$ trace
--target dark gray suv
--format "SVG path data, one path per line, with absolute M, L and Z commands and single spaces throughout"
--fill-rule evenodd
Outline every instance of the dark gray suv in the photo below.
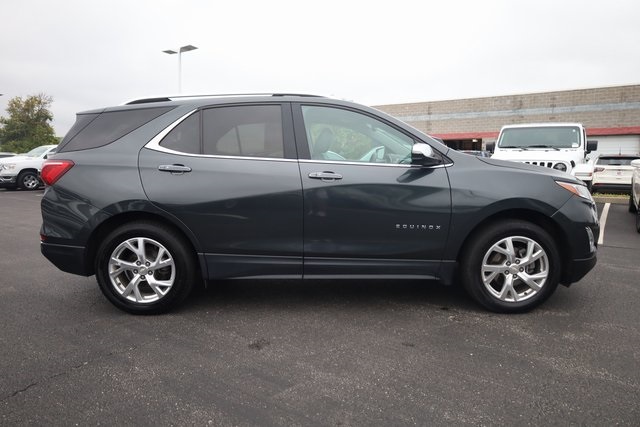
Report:
M 168 310 L 184 299 L 195 284 L 217 279 L 243 278 L 406 279 L 438 280 L 446 284 L 461 283 L 475 300 L 490 310 L 510 313 L 531 309 L 551 295 L 559 283 L 568 285 L 581 279 L 596 263 L 596 244 L 599 228 L 595 205 L 587 188 L 572 176 L 540 167 L 461 154 L 398 120 L 373 109 L 347 102 L 305 95 L 273 94 L 269 95 L 160 98 L 134 101 L 127 105 L 79 113 L 76 122 L 41 172 L 47 187 L 42 202 L 41 252 L 62 271 L 87 276 L 95 274 L 103 294 L 116 306 L 131 313 L 156 313 Z

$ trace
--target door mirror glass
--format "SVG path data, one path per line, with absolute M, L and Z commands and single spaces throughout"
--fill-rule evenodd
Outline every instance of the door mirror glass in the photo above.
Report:
M 586 152 L 587 154 L 597 150 L 598 145 L 598 141 L 596 140 L 588 140 L 587 143 L 587 150 Z

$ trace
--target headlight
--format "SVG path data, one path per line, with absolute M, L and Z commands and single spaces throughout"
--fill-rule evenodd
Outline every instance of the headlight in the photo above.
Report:
M 561 181 L 555 181 L 557 184 L 566 190 L 580 197 L 588 200 L 593 201 L 591 194 L 585 185 L 572 183 Z
M 11 171 L 15 169 L 16 168 L 16 164 L 12 163 L 5 163 L 0 166 L 0 170 L 7 171 Z
M 558 163 L 554 165 L 553 168 L 554 169 L 564 172 L 568 171 L 567 170 L 567 168 L 565 164 L 563 163 Z

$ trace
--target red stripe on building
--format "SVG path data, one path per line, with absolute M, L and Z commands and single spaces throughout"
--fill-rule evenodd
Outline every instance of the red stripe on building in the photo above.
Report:
M 430 135 L 446 140 L 460 140 L 483 139 L 497 139 L 499 132 L 464 132 L 462 133 L 432 134 Z M 636 126 L 632 127 L 601 128 L 587 128 L 587 135 L 590 136 L 624 135 L 640 135 L 640 126 Z
M 587 135 L 591 136 L 604 135 L 640 135 L 640 126 L 635 126 L 633 127 L 629 127 L 607 128 L 587 128 Z
M 431 135 L 440 138 L 444 140 L 462 140 L 473 139 L 494 138 L 494 139 L 498 137 L 498 132 L 469 132 L 467 133 L 459 133 L 437 134 L 429 134 Z

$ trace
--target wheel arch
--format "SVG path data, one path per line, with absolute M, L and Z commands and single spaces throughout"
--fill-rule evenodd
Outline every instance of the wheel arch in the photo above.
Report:
M 31 167 L 21 169 L 18 173 L 18 177 L 19 176 L 24 173 L 29 172 L 31 172 L 37 175 L 38 171 L 37 168 Z
M 561 278 L 565 273 L 564 267 L 571 259 L 571 249 L 568 243 L 568 236 L 561 226 L 548 216 L 537 211 L 525 209 L 510 209 L 495 213 L 485 218 L 474 227 L 468 234 L 461 244 L 457 259 L 458 263 L 462 260 L 470 243 L 481 230 L 491 224 L 506 220 L 519 220 L 532 223 L 540 227 L 546 231 L 557 245 L 561 258 Z
M 94 261 L 99 247 L 101 243 L 108 234 L 116 228 L 124 224 L 136 221 L 147 221 L 157 223 L 170 228 L 183 237 L 189 246 L 193 253 L 195 262 L 200 269 L 203 279 L 207 277 L 206 265 L 198 254 L 196 247 L 196 243 L 190 235 L 170 220 L 160 214 L 141 211 L 135 211 L 131 212 L 125 212 L 113 215 L 101 223 L 93 230 L 88 239 L 85 262 L 88 274 L 95 274 Z

